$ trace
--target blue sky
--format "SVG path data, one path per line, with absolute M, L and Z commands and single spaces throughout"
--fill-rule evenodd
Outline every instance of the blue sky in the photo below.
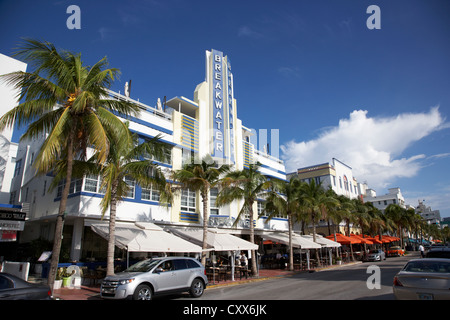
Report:
M 280 155 L 285 161 L 288 173 L 300 167 L 327 162 L 335 157 L 351 166 L 357 179 L 366 182 L 382 196 L 391 187 L 400 187 L 408 203 L 415 206 L 419 199 L 441 212 L 442 217 L 450 216 L 450 174 L 448 168 L 450 157 L 450 129 L 448 118 L 450 107 L 450 2 L 446 0 L 339 0 L 254 1 L 248 0 L 219 2 L 202 0 L 80 1 L 0 1 L 0 52 L 10 56 L 22 36 L 49 41 L 58 47 L 82 53 L 85 63 L 92 64 L 106 55 L 112 67 L 121 68 L 122 76 L 112 89 L 123 91 L 124 82 L 132 79 L 131 97 L 154 106 L 158 97 L 184 96 L 192 99 L 196 85 L 205 80 L 205 50 L 218 49 L 231 59 L 239 117 L 247 127 L 257 129 L 280 129 Z M 66 26 L 67 6 L 77 4 L 81 10 L 81 30 L 69 30 Z M 381 30 L 369 30 L 365 24 L 370 15 L 365 12 L 370 5 L 377 5 L 381 11 Z

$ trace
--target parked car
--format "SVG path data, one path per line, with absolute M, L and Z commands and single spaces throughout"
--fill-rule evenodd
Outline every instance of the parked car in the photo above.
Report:
M 399 246 L 392 246 L 388 249 L 387 254 L 388 257 L 397 256 L 404 256 L 406 251 Z
M 415 259 L 408 262 L 394 278 L 393 286 L 393 290 L 395 298 L 401 300 L 450 300 L 450 260 L 446 259 L 432 258 L 427 259 Z
M 433 247 L 429 249 L 426 253 L 425 257 L 428 258 L 445 258 L 450 259 L 450 247 L 446 247 L 440 246 L 442 247 Z
M 377 261 L 386 260 L 386 255 L 384 251 L 380 249 L 372 249 L 374 250 L 370 250 L 366 257 L 366 261 Z
M 185 257 L 166 257 L 144 260 L 113 276 L 108 276 L 102 281 L 100 293 L 102 298 L 109 299 L 151 300 L 154 295 L 188 291 L 194 297 L 201 297 L 208 283 L 204 267 L 196 259 Z
M 14 275 L 7 273 L 0 273 L 0 300 L 51 300 L 52 296 L 51 290 L 48 285 L 36 284 L 28 282 Z

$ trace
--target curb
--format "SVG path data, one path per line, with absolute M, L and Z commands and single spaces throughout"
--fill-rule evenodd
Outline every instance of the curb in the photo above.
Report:
M 297 274 L 306 273 L 311 273 L 332 270 L 342 267 L 360 264 L 362 264 L 362 261 L 354 261 L 356 262 L 351 262 L 340 265 L 334 265 L 316 269 L 309 270 L 293 271 L 288 272 L 290 273 L 280 275 L 270 276 L 258 278 L 254 278 L 245 280 L 238 280 L 234 282 L 224 283 L 210 284 L 206 287 L 209 289 L 217 289 L 215 288 L 234 286 L 248 283 L 257 282 L 274 279 L 279 278 L 291 277 Z

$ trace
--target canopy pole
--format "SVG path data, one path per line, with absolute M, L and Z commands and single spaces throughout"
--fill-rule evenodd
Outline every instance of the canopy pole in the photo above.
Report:
M 231 251 L 231 273 L 232 281 L 236 281 L 235 280 L 235 251 Z
M 129 267 L 129 254 L 128 245 L 127 248 L 127 270 Z

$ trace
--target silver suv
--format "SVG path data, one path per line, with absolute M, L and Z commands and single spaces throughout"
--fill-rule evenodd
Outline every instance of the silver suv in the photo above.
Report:
M 196 260 L 192 258 L 182 257 L 166 257 L 162 258 L 156 258 L 142 261 L 133 265 L 124 271 L 111 276 L 107 276 L 103 281 L 101 285 L 101 297 L 107 299 L 118 299 L 151 300 L 153 295 L 187 291 L 194 297 L 200 297 L 203 293 L 208 283 L 204 267 Z

